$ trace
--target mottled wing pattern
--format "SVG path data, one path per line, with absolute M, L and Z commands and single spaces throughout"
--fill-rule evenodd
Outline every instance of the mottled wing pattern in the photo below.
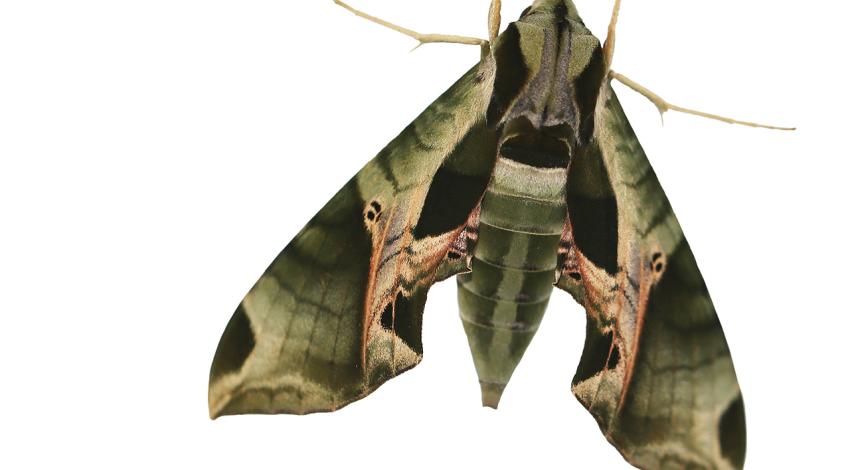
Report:
M 694 257 L 667 199 L 609 84 L 605 83 L 598 102 L 594 142 L 576 158 L 570 171 L 568 194 L 569 218 L 561 246 L 562 268 L 557 285 L 572 294 L 586 309 L 588 317 L 586 341 L 581 361 L 573 381 L 573 391 L 582 404 L 594 415 L 605 435 L 633 465 L 647 469 L 737 469 L 743 466 L 745 447 L 744 407 L 727 343 Z
M 428 288 L 432 283 L 466 269 L 465 244 L 458 242 L 487 185 L 496 154 L 496 136 L 483 123 L 493 79 L 486 62 L 464 75 L 340 190 L 277 257 L 239 305 L 222 336 L 211 368 L 209 403 L 211 416 L 250 413 L 303 413 L 334 410 L 368 394 L 385 381 L 416 365 L 422 357 L 421 316 Z

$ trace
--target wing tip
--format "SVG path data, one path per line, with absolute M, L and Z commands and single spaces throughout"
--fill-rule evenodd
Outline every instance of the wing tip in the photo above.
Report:
M 220 399 L 216 399 L 210 390 L 208 397 L 208 413 L 210 420 L 215 420 L 220 417 L 228 414 L 230 414 L 226 412 L 226 404 L 222 405 Z

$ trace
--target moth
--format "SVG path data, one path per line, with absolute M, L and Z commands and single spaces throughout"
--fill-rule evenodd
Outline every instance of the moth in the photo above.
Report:
M 221 338 L 210 372 L 209 405 L 211 417 L 248 413 L 306 413 L 332 411 L 364 397 L 388 380 L 417 365 L 422 357 L 421 325 L 427 293 L 432 284 L 456 275 L 460 313 L 480 383 L 483 404 L 494 408 L 539 326 L 554 287 L 567 292 L 587 310 L 586 341 L 571 390 L 596 419 L 603 434 L 631 464 L 641 468 L 740 469 L 746 452 L 744 406 L 727 342 L 692 253 L 668 201 L 610 85 L 613 77 L 640 91 L 639 86 L 610 70 L 617 7 L 604 45 L 585 27 L 571 0 L 537 0 L 499 34 L 499 1 L 491 4 L 489 40 L 413 33 L 337 2 L 354 13 L 427 42 L 458 42 L 482 46 L 482 58 L 354 176 L 277 256 L 236 309 Z M 646 91 L 659 108 L 677 109 Z

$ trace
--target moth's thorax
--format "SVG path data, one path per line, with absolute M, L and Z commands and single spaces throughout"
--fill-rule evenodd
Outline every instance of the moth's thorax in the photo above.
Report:
M 581 145 L 589 141 L 592 134 L 596 100 L 604 75 L 604 66 L 600 41 L 584 26 L 570 0 L 546 0 L 537 2 L 524 13 L 518 21 L 510 24 L 494 43 L 495 79 L 487 116 L 488 124 L 495 127 L 524 119 L 533 127 L 538 129 L 564 127 L 563 133 L 572 135 L 569 139 Z

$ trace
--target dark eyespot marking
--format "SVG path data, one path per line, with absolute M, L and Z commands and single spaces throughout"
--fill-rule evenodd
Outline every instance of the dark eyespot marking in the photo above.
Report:
M 459 253 L 454 251 L 450 251 L 447 253 L 447 257 L 451 260 L 456 260 L 461 258 L 463 256 Z
M 744 407 L 742 397 L 739 395 L 737 399 L 731 403 L 721 416 L 718 428 L 721 451 L 722 456 L 731 463 L 736 468 L 742 468 L 744 463 L 746 450 L 746 432 Z
M 366 219 L 370 222 L 377 222 L 380 220 L 382 213 L 382 206 L 377 200 L 373 201 L 366 207 L 365 214 Z
M 665 260 L 663 255 L 660 251 L 653 254 L 651 261 L 651 266 L 652 270 L 656 273 L 661 273 L 665 266 Z
M 577 281 L 580 281 L 582 278 L 581 274 L 577 272 L 571 272 L 567 274 L 573 279 Z
M 210 374 L 211 380 L 227 373 L 239 371 L 255 346 L 255 338 L 250 322 L 241 303 L 227 325 L 221 339 L 214 357 L 213 364 Z

